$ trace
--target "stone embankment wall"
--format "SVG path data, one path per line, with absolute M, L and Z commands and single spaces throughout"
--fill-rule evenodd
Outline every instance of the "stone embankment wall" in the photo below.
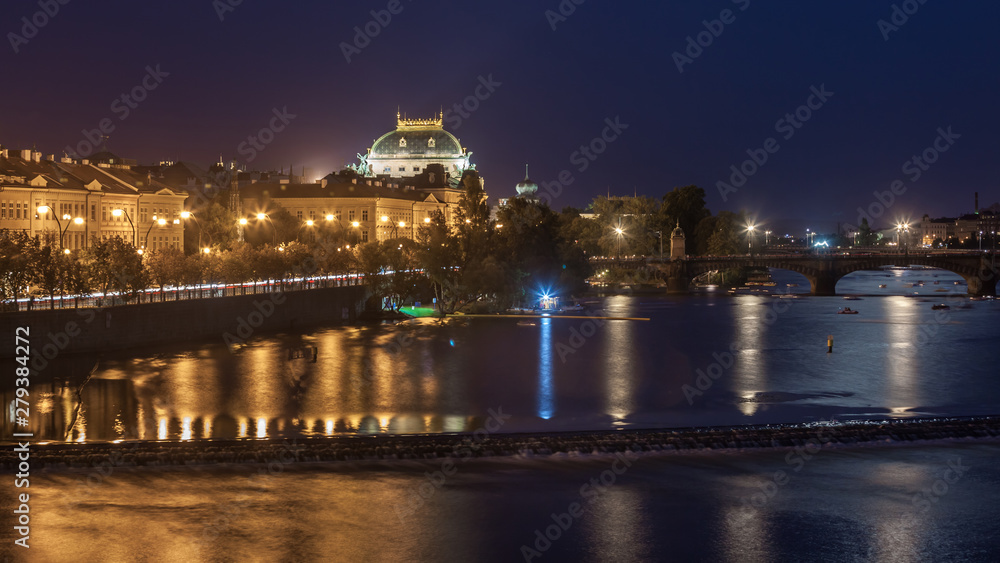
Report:
M 365 286 L 349 286 L 251 295 L 172 301 L 98 308 L 64 309 L 0 313 L 0 334 L 9 339 L 11 345 L 0 348 L 0 357 L 9 358 L 15 354 L 14 333 L 20 327 L 27 327 L 30 333 L 31 356 L 54 356 L 58 354 L 117 350 L 169 342 L 214 339 L 239 342 L 259 333 L 294 329 L 302 326 L 353 322 L 362 311 L 366 295 Z

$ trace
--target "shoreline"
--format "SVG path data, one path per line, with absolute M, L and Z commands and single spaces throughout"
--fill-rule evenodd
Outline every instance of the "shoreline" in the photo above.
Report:
M 366 462 L 526 456 L 543 457 L 631 452 L 674 452 L 735 451 L 783 448 L 874 445 L 965 438 L 1000 438 L 1000 414 L 992 416 L 931 418 L 887 421 L 864 421 L 723 427 L 544 433 L 493 434 L 482 437 L 472 433 L 454 434 L 377 435 L 168 442 L 147 441 L 30 444 L 32 470 L 60 471 L 103 466 L 130 467 L 208 466 L 279 462 Z M 6 446 L 0 454 L 0 468 L 14 470 L 18 462 L 12 448 Z

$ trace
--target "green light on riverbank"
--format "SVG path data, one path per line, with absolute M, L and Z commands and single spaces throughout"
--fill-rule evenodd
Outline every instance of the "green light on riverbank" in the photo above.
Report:
M 400 310 L 402 313 L 416 317 L 428 317 L 435 316 L 436 312 L 434 308 L 416 307 L 402 307 Z

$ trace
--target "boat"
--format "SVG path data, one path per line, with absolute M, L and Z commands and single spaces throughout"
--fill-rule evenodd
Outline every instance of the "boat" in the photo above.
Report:
M 847 307 L 844 308 L 839 310 L 837 314 L 858 314 L 858 311 Z
M 938 288 L 933 291 L 937 292 L 947 292 L 949 291 L 945 288 Z
M 786 287 L 798 287 L 798 284 L 796 283 L 790 283 L 786 284 Z
M 879 284 L 878 287 L 881 288 L 886 288 L 887 286 L 887 284 Z
M 533 321 L 527 320 L 522 320 L 517 322 L 517 326 L 537 326 L 537 323 Z
M 859 298 L 861 297 L 850 295 L 852 296 L 846 296 L 842 298 L 845 300 L 860 300 L 863 298 Z
M 946 304 L 943 303 L 939 304 L 932 305 L 931 309 L 934 310 L 946 310 L 950 309 L 950 306 Z

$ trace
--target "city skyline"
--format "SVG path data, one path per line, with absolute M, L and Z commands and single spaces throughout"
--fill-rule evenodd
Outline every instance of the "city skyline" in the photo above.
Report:
M 84 88 L 18 89 L 9 94 L 2 144 L 61 156 L 66 148 L 88 148 L 88 132 L 106 130 L 110 151 L 146 164 L 166 159 L 207 163 L 234 159 L 252 168 L 308 167 L 321 176 L 347 165 L 392 125 L 396 110 L 416 119 L 444 112 L 445 127 L 470 149 L 493 198 L 509 197 L 528 162 L 533 180 L 556 193 L 552 207 L 583 206 L 597 195 L 638 193 L 657 198 L 674 187 L 695 183 L 705 189 L 712 212 L 743 209 L 776 222 L 801 222 L 821 231 L 857 222 L 859 212 L 880 201 L 876 194 L 894 193 L 886 220 L 971 213 L 974 191 L 985 208 L 999 199 L 988 161 L 1000 146 L 988 128 L 996 116 L 987 96 L 998 85 L 995 64 L 975 59 L 985 35 L 975 31 L 997 7 L 937 7 L 931 4 L 888 3 L 858 8 L 772 7 L 741 0 L 706 6 L 603 6 L 591 3 L 511 4 L 439 11 L 402 1 L 359 7 L 282 6 L 276 19 L 273 4 L 181 2 L 164 9 L 149 5 L 82 9 L 69 2 L 49 17 L 36 2 L 16 2 L 1 20 L 8 42 L 2 57 L 11 75 L 36 76 L 42 66 L 61 83 L 89 85 Z M 134 23 L 152 20 L 163 30 L 184 27 L 186 34 L 154 33 Z M 94 63 L 82 64 L 65 54 L 83 44 Z M 250 138 L 278 124 L 254 149 Z

